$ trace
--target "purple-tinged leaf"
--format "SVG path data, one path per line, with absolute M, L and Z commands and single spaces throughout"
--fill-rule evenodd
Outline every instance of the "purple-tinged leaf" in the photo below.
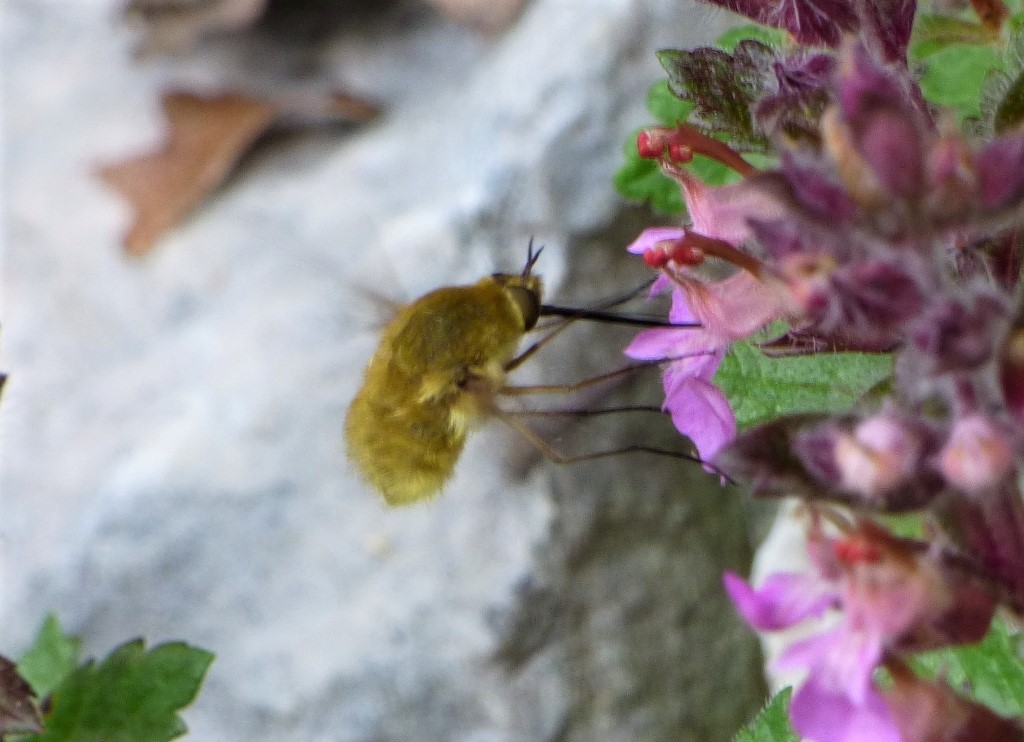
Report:
M 793 415 L 779 418 L 740 433 L 734 441 L 716 456 L 714 464 L 734 479 L 750 483 L 754 495 L 760 497 L 776 497 L 799 496 L 811 500 L 821 499 L 821 489 L 816 479 L 810 475 L 800 457 L 793 451 L 792 440 L 801 429 L 824 422 L 827 418 L 823 415 Z
M 6 735 L 39 733 L 43 731 L 41 719 L 31 687 L 18 673 L 15 663 L 0 655 L 0 739 Z
M 916 10 L 916 0 L 861 0 L 857 3 L 859 11 L 861 30 L 861 37 L 869 48 L 882 60 L 889 63 L 905 63 Z
M 665 50 L 658 53 L 659 60 L 669 75 L 670 87 L 673 93 L 682 99 L 692 101 L 695 108 L 690 120 L 710 132 L 721 136 L 737 147 L 759 151 L 769 151 L 768 142 L 763 133 L 756 129 L 751 111 L 752 105 L 775 86 L 771 66 L 776 54 L 769 46 L 754 40 L 743 40 L 732 55 L 718 49 L 703 47 L 691 51 Z
M 884 696 L 904 740 L 949 740 L 956 742 L 963 740 L 983 740 L 997 742 L 1024 742 L 1024 727 L 1018 719 L 1001 717 L 985 705 L 964 697 L 945 682 L 928 682 L 918 677 L 907 668 L 892 666 L 889 672 L 894 681 L 884 692 Z M 1001 660 L 1004 655 L 1012 664 L 1012 648 L 996 654 Z M 982 681 L 995 672 L 991 669 L 980 677 Z M 965 678 L 964 687 L 973 687 L 973 683 Z M 951 669 L 945 665 L 941 671 L 944 676 Z M 950 658 L 955 660 L 962 656 L 958 651 Z
M 968 372 L 990 361 L 996 342 L 995 334 L 1004 332 L 1008 313 L 1008 308 L 1002 298 L 994 293 L 981 291 L 963 301 L 950 298 L 932 302 L 914 322 L 909 334 L 910 346 L 921 358 L 923 364 L 915 364 L 920 373 Z
M 939 502 L 940 508 L 938 514 L 947 534 L 960 549 L 989 575 L 996 579 L 1006 594 L 1004 599 L 1019 610 L 1024 606 L 1024 571 L 1020 566 L 1024 561 L 1024 506 L 1014 481 L 1007 481 L 1003 487 L 982 497 L 968 499 L 962 496 L 942 498 Z
M 819 119 L 831 99 L 831 83 L 836 64 L 835 57 L 820 53 L 811 54 L 803 53 L 788 56 L 775 62 L 772 67 L 776 78 L 776 92 L 763 95 L 753 108 L 756 127 L 770 136 L 780 132 L 793 141 L 805 141 L 816 145 L 819 139 Z
M 888 349 L 901 340 L 905 331 L 905 324 L 919 314 L 925 305 L 925 288 L 919 284 L 920 265 L 908 256 L 901 259 L 897 256 L 888 259 L 872 258 L 857 260 L 848 257 L 842 265 L 830 266 L 828 256 L 819 259 L 820 267 L 810 260 L 789 260 L 782 267 L 782 272 L 795 298 L 799 298 L 805 316 L 810 323 L 804 330 L 827 339 L 834 339 L 841 344 L 876 350 Z
M 859 210 L 855 202 L 839 183 L 819 168 L 815 168 L 811 163 L 799 160 L 795 154 L 788 153 L 782 158 L 781 170 L 793 199 L 805 214 L 816 220 L 823 220 L 832 225 L 847 223 L 857 217 Z
M 858 24 L 858 19 L 849 0 L 703 0 L 704 2 L 731 10 L 764 25 L 788 31 L 798 43 L 811 46 L 822 46 L 837 47 L 845 33 L 856 31 Z
M 837 91 L 846 131 L 854 148 L 889 194 L 903 200 L 916 200 L 924 186 L 925 144 L 933 125 L 921 112 L 914 99 L 915 83 L 904 75 L 880 67 L 870 57 L 862 45 L 856 45 L 847 50 L 838 80 Z M 832 154 L 839 162 L 845 153 L 839 152 Z

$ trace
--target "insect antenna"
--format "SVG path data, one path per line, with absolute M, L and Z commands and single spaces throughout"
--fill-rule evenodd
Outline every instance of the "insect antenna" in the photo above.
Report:
M 531 236 L 528 243 L 528 251 L 527 260 L 521 275 L 522 278 L 526 278 L 530 277 L 532 270 L 543 250 L 543 246 L 538 247 L 535 253 L 533 250 L 534 238 Z

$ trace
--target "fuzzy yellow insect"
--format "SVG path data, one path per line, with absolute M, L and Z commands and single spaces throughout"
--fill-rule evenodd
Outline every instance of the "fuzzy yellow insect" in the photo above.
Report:
M 470 285 L 440 288 L 407 305 L 385 329 L 378 347 L 365 372 L 363 384 L 349 408 L 344 431 L 349 457 L 361 475 L 393 506 L 413 503 L 436 495 L 453 472 L 470 430 L 495 409 L 494 396 L 504 387 L 505 379 L 522 337 L 536 325 L 541 309 L 541 279 L 530 273 L 539 253 L 531 253 L 521 275 L 495 274 Z

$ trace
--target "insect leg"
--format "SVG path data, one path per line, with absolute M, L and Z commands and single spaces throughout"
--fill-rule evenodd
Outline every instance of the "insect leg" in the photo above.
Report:
M 505 366 L 505 371 L 510 372 L 522 364 L 549 342 L 570 326 L 572 320 L 564 320 L 556 327 L 541 338 L 530 345 L 527 349 L 511 360 Z
M 634 372 L 660 364 L 662 359 L 634 363 L 600 375 L 572 383 L 548 385 L 504 386 L 497 390 L 497 393 L 513 396 L 548 393 L 572 393 L 588 387 L 594 385 L 624 377 Z
M 497 411 L 496 415 L 506 424 L 525 438 L 548 459 L 559 464 L 568 464 L 608 457 L 621 454 L 636 453 L 665 456 L 688 461 L 702 465 L 731 484 L 736 484 L 727 474 L 717 467 L 692 454 L 644 445 L 630 445 L 610 450 L 572 455 L 562 453 L 510 413 Z
M 660 407 L 651 405 L 628 405 L 622 406 L 594 409 L 555 409 L 533 410 L 512 410 L 502 412 L 519 417 L 586 417 L 625 412 L 651 412 L 663 415 L 669 414 Z

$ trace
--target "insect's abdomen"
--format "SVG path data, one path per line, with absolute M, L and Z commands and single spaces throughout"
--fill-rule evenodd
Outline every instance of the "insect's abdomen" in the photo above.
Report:
M 352 402 L 346 422 L 346 436 L 349 456 L 365 479 L 381 493 L 387 503 L 392 506 L 407 504 L 436 495 L 451 475 L 465 442 L 466 430 L 452 430 L 448 422 L 448 412 L 445 407 L 436 405 L 407 405 L 402 409 L 375 403 L 364 387 Z
M 389 505 L 405 504 L 435 496 L 453 472 L 471 425 L 488 410 L 489 392 L 503 385 L 505 364 L 511 358 L 524 331 L 522 319 L 505 290 L 488 278 L 473 286 L 444 288 L 426 295 L 406 308 L 386 327 L 377 350 L 368 367 L 363 384 L 348 410 L 345 433 L 349 456 L 368 483 L 380 491 Z M 470 378 L 482 382 L 467 386 Z

